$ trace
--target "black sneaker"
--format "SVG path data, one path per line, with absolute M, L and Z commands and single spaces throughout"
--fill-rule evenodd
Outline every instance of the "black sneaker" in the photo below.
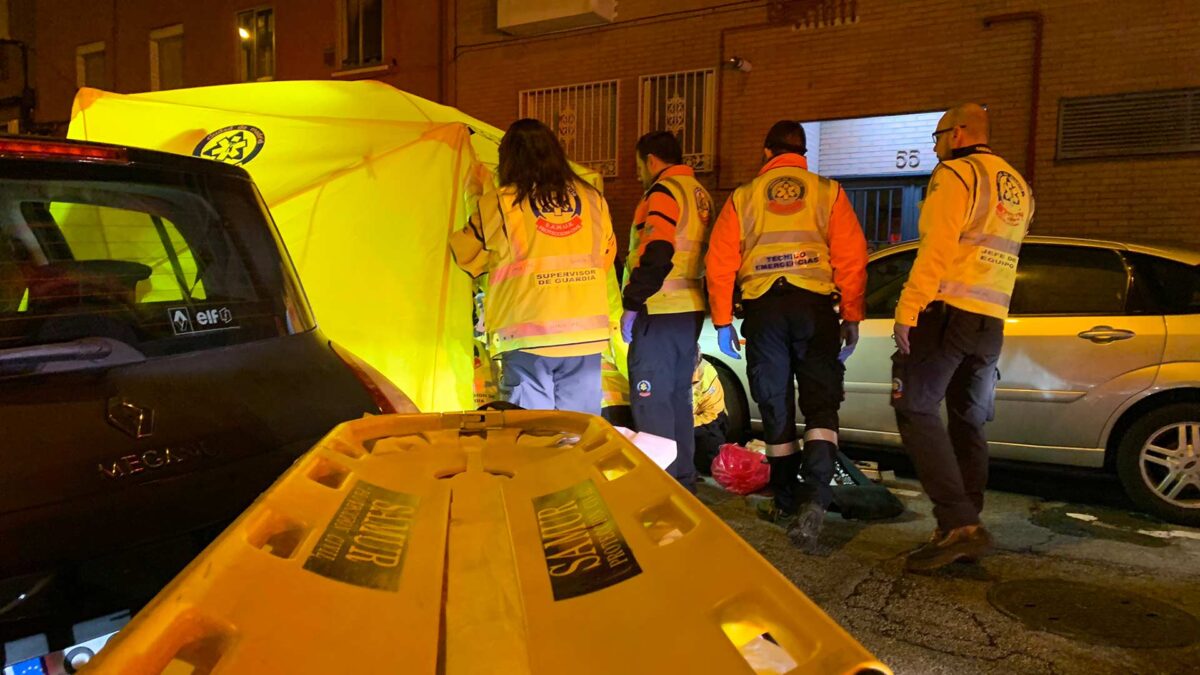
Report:
M 989 552 L 993 545 L 993 540 L 989 532 L 980 524 L 952 529 L 944 535 L 929 542 L 908 555 L 905 566 L 908 571 L 931 571 L 961 560 L 973 562 Z M 936 537 L 941 532 L 934 532 Z
M 811 554 L 816 552 L 825 514 L 824 508 L 818 503 L 813 502 L 808 504 L 803 508 L 795 521 L 788 529 L 788 536 L 794 546 L 806 553 Z
M 791 526 L 796 517 L 795 514 L 780 509 L 775 503 L 773 499 L 765 499 L 756 503 L 756 511 L 759 519 L 784 528 Z

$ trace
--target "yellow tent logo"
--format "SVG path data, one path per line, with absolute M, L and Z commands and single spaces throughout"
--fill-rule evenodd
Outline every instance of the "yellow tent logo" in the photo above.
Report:
M 222 128 L 207 135 L 193 150 L 193 155 L 235 165 L 244 165 L 256 157 L 265 143 L 265 136 L 261 129 L 250 125 L 235 125 Z

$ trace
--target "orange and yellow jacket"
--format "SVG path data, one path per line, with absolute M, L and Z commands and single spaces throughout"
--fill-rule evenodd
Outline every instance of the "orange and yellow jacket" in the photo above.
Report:
M 754 299 L 765 293 L 777 279 L 784 278 L 793 285 L 819 294 L 839 293 L 842 320 L 856 322 L 864 319 L 867 251 L 863 232 L 847 196 L 837 182 L 808 171 L 805 157 L 789 152 L 770 159 L 754 180 L 737 188 L 726 203 L 714 227 L 705 260 L 712 324 L 719 326 L 731 324 L 734 287 L 738 283 L 744 299 Z
M 645 193 L 636 210 L 630 237 L 630 251 L 626 261 L 626 283 L 622 299 L 625 309 L 660 314 L 702 311 L 706 308 L 702 283 L 704 273 L 703 256 L 712 221 L 712 201 L 707 191 L 695 178 L 692 168 L 685 165 L 673 165 L 663 170 Z
M 1015 282 L 1019 251 L 1034 211 L 1033 195 L 1027 183 L 1015 169 L 984 145 L 955 149 L 953 159 L 940 163 L 931 176 L 919 221 L 920 241 L 917 255 L 896 308 L 895 321 L 903 325 L 915 326 L 920 312 L 933 301 L 940 301 L 964 310 L 1002 319 L 1006 318 Z

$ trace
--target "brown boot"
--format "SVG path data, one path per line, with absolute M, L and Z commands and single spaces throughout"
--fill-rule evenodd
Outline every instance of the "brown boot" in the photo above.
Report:
M 929 571 L 937 569 L 959 560 L 975 561 L 991 550 L 994 542 L 990 534 L 982 525 L 973 525 L 953 529 L 939 537 L 940 531 L 935 531 L 935 539 L 917 549 L 907 557 L 905 566 L 908 571 Z

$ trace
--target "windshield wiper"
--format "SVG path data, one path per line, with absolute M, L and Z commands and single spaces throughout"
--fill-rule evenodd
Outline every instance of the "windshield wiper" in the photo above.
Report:
M 102 362 L 106 365 L 111 365 L 112 357 L 119 363 L 144 360 L 144 356 L 134 348 L 112 339 L 91 337 L 68 342 L 46 344 L 0 350 L 0 375 L 25 374 L 35 371 L 64 370 L 72 367 L 41 367 L 66 362 Z

